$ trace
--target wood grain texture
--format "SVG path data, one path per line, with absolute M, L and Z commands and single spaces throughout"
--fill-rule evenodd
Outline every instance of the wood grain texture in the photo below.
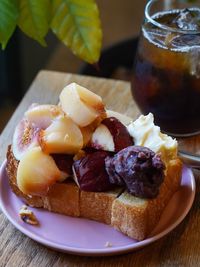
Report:
M 168 235 L 140 251 L 120 256 L 95 258 L 74 256 L 53 251 L 33 241 L 22 234 L 12 226 L 0 211 L 0 267 L 26 267 L 45 266 L 58 267 L 62 266 L 79 267 L 102 267 L 111 266 L 115 267 L 124 266 L 146 266 L 150 267 L 157 266 L 198 266 L 200 261 L 200 244 L 199 240 L 200 210 L 200 194 L 199 189 L 200 183 L 197 178 L 197 192 L 194 204 L 189 214 L 183 222 L 173 231 Z M 44 103 L 57 103 L 59 94 L 63 87 L 71 82 L 77 82 L 102 96 L 108 108 L 124 113 L 135 118 L 139 112 L 134 103 L 131 96 L 129 83 L 118 81 L 87 77 L 62 73 L 42 71 L 38 75 L 34 81 L 30 89 L 22 101 L 0 137 L 0 146 L 1 150 L 0 159 L 0 163 L 4 161 L 7 145 L 11 142 L 13 131 L 16 125 L 29 105 L 33 102 Z M 200 172 L 195 172 L 195 176 L 200 176 Z

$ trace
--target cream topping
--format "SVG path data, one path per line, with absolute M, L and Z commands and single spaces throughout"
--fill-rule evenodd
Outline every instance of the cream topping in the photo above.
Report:
M 130 123 L 127 128 L 129 132 L 129 133 L 134 139 L 134 143 L 135 145 L 144 146 L 150 149 L 156 153 L 161 153 L 161 156 L 166 165 L 169 160 L 170 160 L 177 157 L 177 141 L 171 137 L 165 134 L 161 133 L 160 128 L 154 124 L 154 118 L 152 113 L 150 113 L 146 116 L 142 115 L 136 120 Z

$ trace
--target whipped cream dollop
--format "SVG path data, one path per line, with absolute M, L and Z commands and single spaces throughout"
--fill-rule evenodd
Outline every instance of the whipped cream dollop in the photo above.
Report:
M 171 137 L 165 134 L 161 133 L 160 127 L 156 126 L 154 123 L 154 118 L 152 113 L 149 113 L 147 116 L 141 115 L 138 119 L 130 123 L 127 128 L 129 132 L 129 134 L 133 137 L 135 146 L 142 146 L 146 147 L 150 149 L 156 153 L 160 153 L 161 155 L 162 160 L 164 161 L 167 166 L 168 161 L 177 157 L 177 141 Z

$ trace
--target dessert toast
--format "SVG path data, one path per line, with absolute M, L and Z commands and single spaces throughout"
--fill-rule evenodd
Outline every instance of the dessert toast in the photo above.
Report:
M 96 191 L 88 190 L 82 187 L 81 180 L 75 168 L 75 170 L 72 176 L 76 176 L 75 181 L 71 178 L 56 180 L 49 187 L 45 194 L 32 194 L 27 192 L 25 187 L 19 188 L 19 162 L 24 160 L 23 156 L 19 161 L 16 157 L 16 149 L 13 149 L 14 143 L 8 147 L 7 156 L 7 172 L 10 186 L 15 194 L 23 200 L 29 206 L 46 209 L 50 211 L 70 216 L 87 218 L 111 225 L 116 229 L 134 239 L 138 240 L 142 240 L 149 235 L 158 222 L 163 211 L 173 194 L 179 189 L 182 168 L 182 164 L 177 155 L 165 159 L 169 153 L 163 153 L 166 167 L 162 181 L 159 185 L 159 190 L 156 196 L 150 197 L 141 196 L 130 194 L 130 188 L 125 188 L 125 181 L 120 181 L 123 185 L 115 184 L 110 188 L 106 188 L 106 190 Z M 95 118 L 89 128 L 92 132 L 90 138 L 87 137 L 86 140 L 90 140 L 90 146 L 96 146 L 95 149 L 99 148 L 99 133 L 96 128 L 105 131 L 105 127 L 109 128 L 109 121 L 104 121 L 110 112 L 107 112 L 107 116 L 101 114 L 101 119 Z M 121 149 L 121 137 L 117 136 L 113 142 L 108 142 L 108 145 L 104 142 L 100 148 L 112 152 L 107 156 L 113 158 L 113 153 L 117 154 L 117 151 L 113 151 L 113 146 L 119 148 L 118 151 L 123 151 L 123 146 Z M 44 153 L 56 152 L 51 150 L 56 147 L 48 139 L 44 147 L 50 151 Z M 166 141 L 166 136 L 159 134 L 159 138 Z M 70 145 L 70 154 L 73 149 L 73 155 L 76 147 Z M 129 124 L 130 120 L 125 116 L 125 124 Z M 114 127 L 118 126 L 119 121 L 113 121 Z M 59 147 L 58 153 L 63 152 L 63 147 Z M 112 116 L 118 117 L 116 112 L 111 112 Z M 130 142 L 130 138 L 126 140 L 126 148 Z M 127 136 L 122 128 L 122 137 Z M 157 167 L 160 156 L 158 152 L 157 163 Z M 79 128 L 87 127 L 84 123 Z M 80 117 L 76 120 L 80 125 Z M 46 135 L 43 141 L 50 137 Z M 123 116 L 121 113 L 120 120 L 122 121 Z M 115 176 L 119 177 L 119 174 L 115 172 Z M 42 138 L 46 133 L 42 132 Z M 134 139 L 139 142 L 137 136 Z M 148 142 L 147 137 L 144 142 Z M 77 161 L 81 165 L 81 160 Z M 115 145 L 118 140 L 118 146 Z M 76 135 L 80 133 L 76 131 Z M 148 137 L 151 138 L 151 133 Z M 100 166 L 100 173 L 102 166 Z

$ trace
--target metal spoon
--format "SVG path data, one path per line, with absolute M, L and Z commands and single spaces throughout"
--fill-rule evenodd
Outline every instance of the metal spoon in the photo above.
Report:
M 178 154 L 181 160 L 187 165 L 193 168 L 200 169 L 200 156 L 196 156 L 192 154 L 186 153 L 188 152 L 179 151 Z

